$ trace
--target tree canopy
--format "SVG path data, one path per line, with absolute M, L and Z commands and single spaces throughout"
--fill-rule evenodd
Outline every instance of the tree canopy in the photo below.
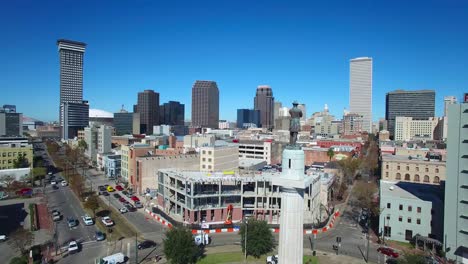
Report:
M 333 157 L 334 157 L 335 153 L 333 149 L 334 148 L 329 148 L 327 152 L 327 157 L 328 155 L 330 162 Z
M 25 254 L 33 242 L 34 238 L 34 234 L 28 230 L 24 229 L 21 227 L 15 231 L 11 234 L 7 241 L 8 244 L 18 249 L 19 249 L 22 254 Z
M 200 250 L 195 243 L 193 236 L 190 230 L 186 228 L 182 227 L 174 227 L 167 231 L 165 235 L 165 239 L 163 240 L 164 246 L 164 253 L 169 262 L 173 264 L 178 264 L 195 263 L 200 255 Z
M 84 203 L 84 207 L 93 211 L 93 216 L 95 216 L 95 212 L 99 207 L 98 197 L 95 195 L 91 195 L 93 196 L 89 196 L 87 201 Z
M 20 155 L 14 160 L 13 161 L 13 167 L 16 168 L 26 168 L 30 167 L 30 164 L 28 160 L 25 155 Z
M 263 255 L 270 252 L 274 249 L 274 238 L 272 233 L 266 221 L 259 220 L 253 219 L 249 219 L 247 223 L 242 224 L 239 233 L 241 236 L 241 240 L 242 250 L 245 254 L 245 249 L 247 249 L 247 254 L 258 258 Z M 246 242 L 247 237 L 247 244 Z

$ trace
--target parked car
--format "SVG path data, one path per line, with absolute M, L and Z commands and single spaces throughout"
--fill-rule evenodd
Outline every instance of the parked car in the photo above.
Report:
M 399 257 L 399 253 L 394 250 L 394 249 L 387 247 L 380 247 L 376 250 L 380 253 L 386 255 L 390 257 L 397 258 Z
M 117 254 L 110 255 L 105 257 L 101 259 L 99 263 L 106 264 L 120 263 L 124 263 L 127 259 L 123 253 L 115 253 Z
M 62 186 L 66 186 L 69 184 L 67 182 L 63 180 L 62 182 L 61 180 L 61 184 Z
M 133 194 L 132 192 L 128 192 L 124 195 L 128 198 L 130 198 L 134 195 Z
M 31 188 L 23 188 L 16 192 L 17 195 L 23 196 L 28 195 L 32 195 L 33 191 L 33 189 Z
M 52 185 L 52 187 L 55 191 L 56 190 L 60 188 L 56 185 Z
M 99 187 L 98 185 L 98 190 L 101 191 L 105 191 L 106 189 L 106 187 L 102 185 L 100 185 Z
M 78 226 L 78 220 L 72 218 L 68 218 L 67 220 L 67 224 L 69 228 L 72 228 Z
M 127 196 L 128 194 L 128 192 L 124 190 L 125 191 L 120 192 L 123 193 L 121 194 Z
M 125 205 L 125 206 L 128 210 L 129 212 L 133 212 L 137 210 L 134 206 L 129 203 L 128 203 L 126 204 Z
M 119 200 L 122 204 L 123 203 L 127 201 L 126 200 L 124 197 L 120 197 Z
M 128 211 L 127 207 L 123 206 L 125 207 L 121 207 L 119 210 L 122 214 L 125 213 L 129 212 Z
M 96 241 L 100 241 L 105 240 L 105 235 L 104 233 L 100 231 L 96 231 L 95 234 L 95 236 L 94 236 L 96 240 Z
M 106 216 L 102 218 L 102 221 L 105 226 L 110 226 L 114 225 L 114 223 L 109 216 Z
M 52 185 L 56 185 L 57 184 L 57 180 L 53 180 L 49 183 Z
M 114 192 L 115 191 L 113 187 L 111 186 L 107 186 L 107 188 L 106 188 L 108 192 Z
M 141 202 L 139 201 L 135 201 L 137 202 L 134 202 L 135 207 L 138 208 L 143 208 L 143 206 Z
M 79 247 L 77 242 L 75 241 L 71 241 L 68 246 L 68 253 L 71 254 L 75 253 L 79 251 Z
M 113 196 L 117 199 L 121 198 L 121 196 L 117 193 L 113 194 Z
M 7 236 L 5 235 L 0 235 L 0 242 L 3 242 L 7 240 Z
M 135 201 L 140 201 L 140 199 L 136 196 L 131 196 L 131 200 L 137 202 Z
M 91 225 L 95 224 L 94 223 L 93 219 L 89 216 L 88 215 L 84 215 L 83 217 L 82 215 L 83 222 L 84 222 L 86 226 Z
M 57 210 L 53 210 L 52 213 L 53 222 L 54 221 L 60 221 L 62 217 L 61 213 Z
M 123 191 L 123 187 L 119 185 L 116 185 L 115 189 L 119 191 Z
M 103 194 L 101 195 L 105 196 L 109 196 L 110 194 L 106 191 L 105 191 L 101 193 Z
M 278 255 L 273 255 L 275 256 L 268 256 L 266 262 L 268 264 L 277 264 L 279 259 Z
M 157 246 L 155 245 L 157 244 L 153 241 L 149 240 L 146 240 L 138 244 L 138 246 L 137 246 L 139 250 L 148 248 L 153 247 Z

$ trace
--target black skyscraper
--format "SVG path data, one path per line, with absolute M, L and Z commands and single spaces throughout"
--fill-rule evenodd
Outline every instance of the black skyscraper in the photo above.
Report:
M 264 85 L 260 85 L 257 89 L 255 98 L 254 99 L 254 109 L 260 110 L 260 122 L 262 128 L 272 129 L 274 125 L 273 117 L 274 113 L 274 99 L 272 90 L 270 86 Z
M 160 124 L 171 125 L 171 126 L 178 125 L 184 125 L 185 109 L 185 108 L 184 104 L 180 104 L 180 102 L 174 101 L 169 101 L 168 103 L 164 103 L 164 104 L 160 106 Z
M 411 117 L 417 120 L 425 120 L 435 115 L 435 90 L 418 90 L 412 91 L 396 90 L 386 94 L 386 119 L 388 122 L 388 130 L 392 136 L 394 135 L 395 123 L 395 119 L 397 116 L 406 117 Z
M 150 135 L 153 134 L 153 126 L 159 125 L 159 93 L 155 92 L 152 90 L 145 90 L 142 92 L 138 93 L 138 99 L 137 110 L 140 115 L 140 130 L 142 134 L 146 134 Z
M 192 127 L 201 127 L 218 128 L 219 118 L 219 91 L 216 82 L 212 81 L 196 81 L 192 89 Z

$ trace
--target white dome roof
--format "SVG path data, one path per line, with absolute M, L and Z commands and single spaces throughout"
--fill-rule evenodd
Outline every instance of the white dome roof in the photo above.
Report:
M 114 117 L 113 113 L 108 112 L 103 110 L 97 109 L 89 109 L 89 117 L 92 118 L 112 118 Z

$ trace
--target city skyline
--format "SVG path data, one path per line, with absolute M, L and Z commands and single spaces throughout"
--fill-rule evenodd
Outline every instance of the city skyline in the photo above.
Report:
M 178 11 L 172 4 L 147 3 L 130 5 L 119 3 L 109 7 L 109 12 L 95 14 L 109 6 L 100 3 L 95 6 L 85 2 L 75 13 L 60 12 L 68 8 L 66 2 L 48 9 L 46 5 L 27 1 L 22 3 L 2 3 L 1 20 L 5 24 L 10 20 L 23 22 L 14 24 L 5 31 L 5 48 L 0 51 L 5 63 L 0 67 L 5 77 L 0 80 L 0 85 L 5 91 L 2 97 L 4 103 L 16 104 L 20 113 L 46 121 L 57 121 L 59 117 L 56 109 L 59 99 L 58 61 L 50 59 L 56 56 L 55 39 L 65 38 L 88 43 L 83 83 L 84 96 L 93 108 L 116 112 L 123 103 L 130 112 L 138 91 L 150 89 L 160 93 L 162 102 L 173 100 L 186 104 L 185 117 L 191 117 L 191 86 L 195 80 L 212 80 L 217 82 L 220 92 L 220 119 L 235 120 L 237 108 L 251 108 L 251 103 L 244 98 L 253 98 L 257 85 L 266 84 L 275 89 L 275 99 L 289 107 L 295 99 L 308 105 L 309 115 L 328 104 L 333 115 L 340 117 L 344 108 L 349 109 L 349 59 L 365 56 L 373 57 L 373 121 L 385 115 L 385 93 L 399 89 L 411 90 L 432 89 L 436 90 L 436 116 L 443 116 L 443 97 L 453 95 L 460 98 L 468 80 L 463 73 L 463 62 L 468 59 L 468 52 L 462 49 L 468 42 L 460 33 L 468 20 L 464 14 L 468 7 L 465 3 L 447 3 L 444 8 L 428 3 L 423 6 L 412 3 L 404 10 L 382 4 L 371 5 L 344 3 L 334 13 L 330 13 L 329 5 L 298 3 L 285 6 L 273 3 L 269 5 L 258 3 L 251 5 L 245 12 L 243 2 L 222 6 L 204 3 L 199 6 L 189 3 Z M 339 15 L 349 14 L 361 6 L 372 10 L 359 18 L 353 17 L 350 23 L 343 23 L 348 18 Z M 195 15 L 188 11 L 194 10 L 218 10 L 193 23 Z M 37 7 L 44 11 L 40 17 L 36 13 L 19 11 Z M 127 12 L 118 20 L 115 14 L 124 8 Z M 290 92 L 292 88 L 308 96 L 296 96 Z M 46 103 L 38 109 L 34 106 L 37 99 Z M 431 12 L 436 12 L 443 19 L 434 21 Z M 33 95 L 30 99 L 21 97 L 17 91 Z M 27 42 L 18 41 L 26 35 L 31 39 Z M 231 37 L 228 33 L 232 27 L 237 33 Z M 412 10 L 423 10 L 414 18 Z M 437 38 L 444 39 L 444 44 L 438 43 Z M 30 78 L 21 78 L 26 71 Z M 271 18 L 282 14 L 281 20 Z M 392 24 L 396 17 L 400 24 Z M 239 16 L 246 18 L 238 21 Z M 45 18 L 49 15 L 57 18 Z M 29 48 L 34 42 L 34 49 Z

